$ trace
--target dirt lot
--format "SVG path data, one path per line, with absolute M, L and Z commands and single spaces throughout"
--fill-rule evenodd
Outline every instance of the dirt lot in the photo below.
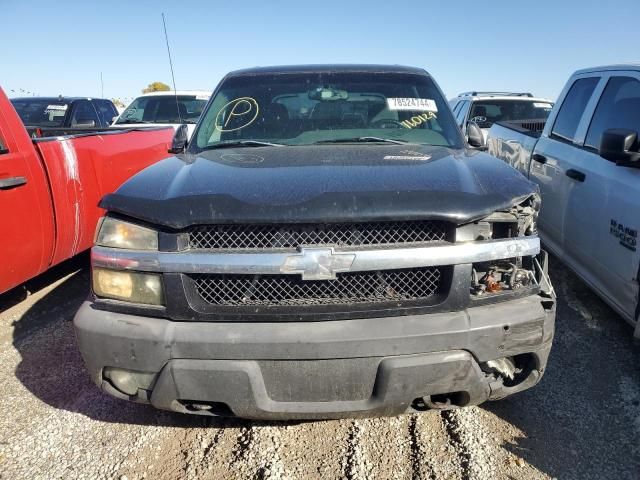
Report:
M 585 479 L 640 478 L 640 346 L 633 344 L 632 329 L 557 262 L 552 265 L 552 278 L 559 296 L 556 339 L 547 372 L 540 386 L 510 399 L 457 411 L 379 419 L 270 424 L 232 420 L 211 420 L 157 411 L 152 408 L 116 400 L 100 392 L 87 378 L 73 337 L 72 317 L 86 295 L 88 280 L 85 257 L 80 257 L 31 282 L 27 287 L 33 293 L 24 300 L 18 290 L 0 297 L 0 479 L 45 478 L 188 479 L 279 478 L 510 479 L 533 478 Z

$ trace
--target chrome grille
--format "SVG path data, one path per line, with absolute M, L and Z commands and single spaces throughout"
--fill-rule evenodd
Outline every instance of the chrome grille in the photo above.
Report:
M 194 227 L 189 232 L 189 244 L 191 249 L 257 249 L 296 248 L 300 246 L 341 246 L 382 245 L 445 241 L 447 236 L 447 223 L 438 221 L 405 221 L 401 222 L 340 223 L 332 224 L 296 224 L 284 225 L 280 224 L 222 225 L 211 225 Z
M 336 280 L 304 281 L 297 275 L 249 275 L 227 274 L 199 274 L 193 276 L 198 294 L 207 304 L 225 306 L 294 306 L 331 305 L 388 302 L 428 299 L 440 293 L 442 272 L 440 267 L 421 268 L 367 272 L 353 272 L 338 274 Z

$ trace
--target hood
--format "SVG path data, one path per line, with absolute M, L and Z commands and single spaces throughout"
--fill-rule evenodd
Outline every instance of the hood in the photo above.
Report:
M 214 149 L 196 155 L 188 154 L 168 158 L 145 169 L 130 179 L 114 193 L 106 196 L 100 204 L 102 208 L 157 225 L 177 229 L 196 224 L 219 223 L 296 223 L 436 219 L 464 223 L 477 219 L 520 202 L 537 191 L 537 187 L 514 169 L 496 158 L 480 152 L 414 145 L 333 145 Z

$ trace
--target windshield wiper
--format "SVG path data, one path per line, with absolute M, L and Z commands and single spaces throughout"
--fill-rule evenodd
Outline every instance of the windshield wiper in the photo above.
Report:
M 386 143 L 399 144 L 401 145 L 409 143 L 409 142 L 402 140 L 398 140 L 378 137 L 372 136 L 362 136 L 364 137 L 340 138 L 336 139 L 322 140 L 315 142 L 315 144 L 330 143 L 358 143 L 362 142 L 365 143 Z
M 253 147 L 270 146 L 274 146 L 279 147 L 286 146 L 285 144 L 275 143 L 253 140 L 240 140 L 238 141 L 231 141 L 209 145 L 203 148 L 204 150 L 225 148 L 244 147 Z

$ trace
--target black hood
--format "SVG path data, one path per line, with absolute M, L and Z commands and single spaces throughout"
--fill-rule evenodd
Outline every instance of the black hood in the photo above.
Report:
M 157 225 L 172 228 L 183 228 L 190 225 L 213 223 L 257 223 L 328 222 L 386 220 L 436 219 L 452 221 L 459 224 L 477 219 L 520 202 L 538 190 L 537 186 L 505 163 L 484 153 L 426 146 L 406 145 L 323 145 L 319 146 L 301 146 L 218 149 L 168 158 L 147 168 L 130 179 L 113 194 L 107 195 L 99 205 L 105 209 Z

